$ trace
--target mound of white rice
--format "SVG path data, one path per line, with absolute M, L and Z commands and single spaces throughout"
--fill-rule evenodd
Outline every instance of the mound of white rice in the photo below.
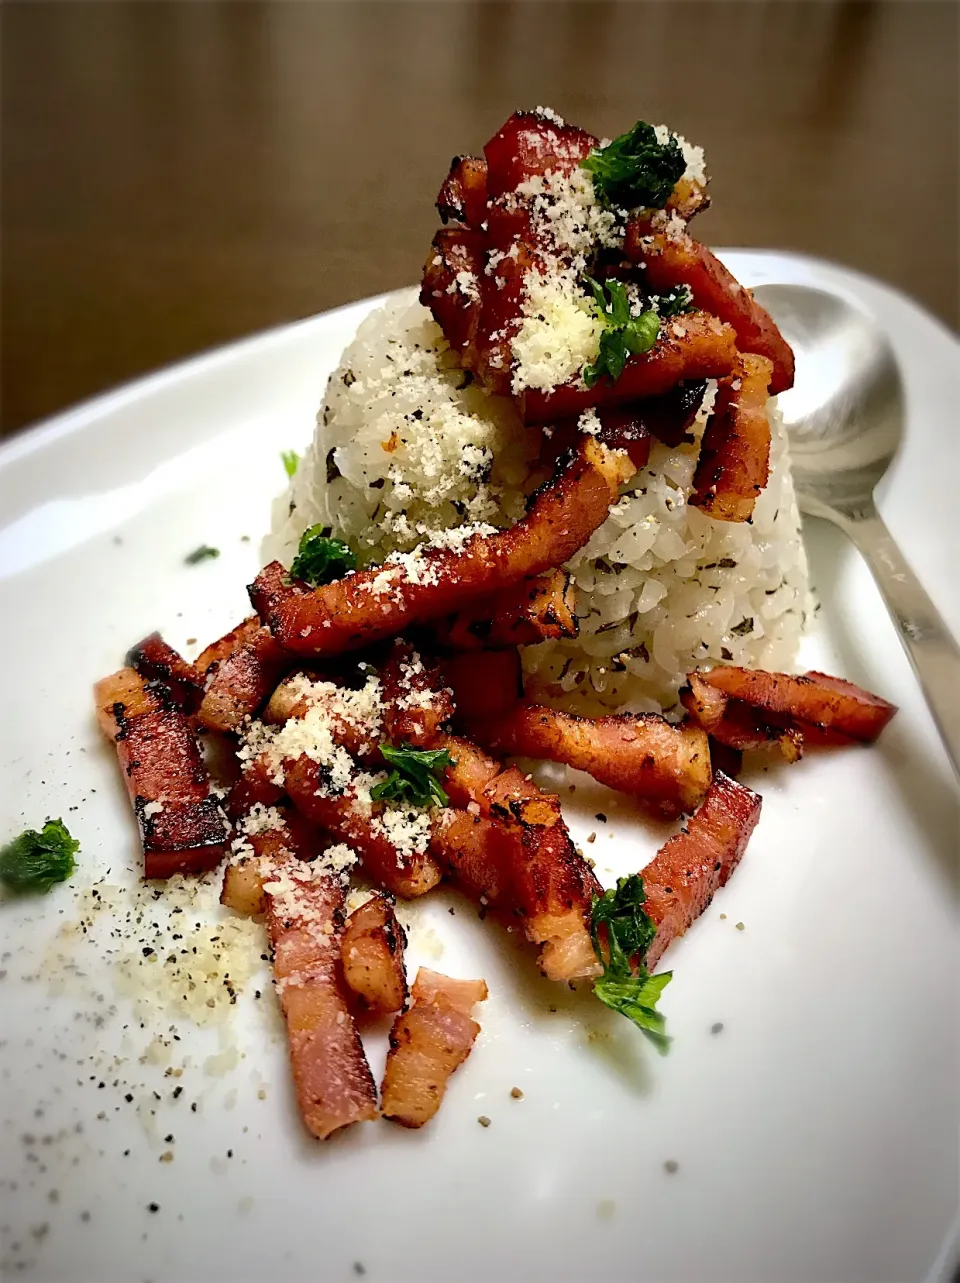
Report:
M 671 709 L 688 670 L 705 663 L 725 662 L 779 669 L 791 667 L 808 607 L 807 568 L 780 415 L 771 403 L 773 441 L 770 479 L 749 525 L 718 522 L 687 505 L 699 446 L 654 446 L 648 465 L 626 486 L 607 520 L 567 566 L 575 577 L 580 634 L 575 641 L 545 642 L 524 651 L 529 690 L 561 707 L 590 711 L 600 706 L 645 710 Z M 488 395 L 461 369 L 436 323 L 410 290 L 392 297 L 363 322 L 329 383 L 313 441 L 287 491 L 277 502 L 266 554 L 289 564 L 304 529 L 319 522 L 352 546 L 361 564 L 377 563 L 392 550 L 408 551 L 426 535 L 468 523 L 512 524 L 523 512 L 526 494 L 544 475 L 531 471 L 539 434 L 522 426 L 509 399 Z M 698 441 L 709 411 L 704 408 L 694 430 Z

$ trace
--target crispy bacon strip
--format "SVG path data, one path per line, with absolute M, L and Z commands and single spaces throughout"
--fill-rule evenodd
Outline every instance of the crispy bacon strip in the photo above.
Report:
M 867 743 L 874 742 L 897 711 L 897 706 L 847 681 L 816 672 L 809 672 L 801 676 L 732 667 L 716 667 L 698 675 L 710 686 L 775 718 L 785 717 L 796 720 L 802 733 L 808 725 L 821 733 L 817 742 L 836 742 L 836 734 Z
M 237 731 L 245 717 L 256 713 L 265 702 L 279 679 L 294 664 L 294 658 L 283 651 L 267 628 L 263 627 L 257 617 L 251 617 L 209 647 L 201 655 L 197 663 L 207 674 L 207 688 L 199 708 L 198 721 L 209 729 L 225 732 Z
M 519 583 L 493 596 L 474 603 L 450 618 L 435 623 L 431 629 L 439 644 L 450 649 L 466 651 L 533 644 L 550 639 L 573 638 L 578 635 L 578 623 L 575 613 L 575 591 L 572 576 L 558 568 Z
M 519 702 L 486 721 L 469 723 L 470 734 L 479 744 L 501 755 L 544 758 L 585 771 L 607 786 L 635 797 L 649 809 L 669 818 L 694 810 L 704 798 L 711 780 L 710 758 L 706 732 L 689 722 L 673 726 L 655 714 L 617 714 L 590 719 L 563 713 L 541 705 Z
M 444 224 L 452 220 L 475 230 L 479 229 L 485 217 L 487 197 L 487 164 L 485 159 L 468 156 L 455 156 L 452 161 L 450 169 L 436 200 L 436 207 Z
M 421 968 L 413 985 L 413 1005 L 395 1019 L 390 1038 L 390 1047 L 381 1089 L 383 1116 L 409 1128 L 420 1128 L 438 1112 L 449 1077 L 468 1057 L 481 1026 L 469 1015 L 473 1006 L 487 997 L 487 986 L 483 980 L 461 981 Z
M 663 396 L 646 400 L 631 407 L 631 413 L 637 417 L 647 432 L 664 444 L 672 448 L 693 441 L 690 431 L 702 405 L 707 387 L 705 379 L 681 383 Z
M 291 861 L 311 862 L 319 855 L 325 844 L 323 836 L 302 815 L 286 802 L 279 800 L 273 804 L 281 820 L 274 827 L 262 829 L 255 826 L 245 827 L 241 824 L 244 848 L 251 848 L 225 865 L 220 900 L 226 906 L 246 916 L 262 915 L 266 907 L 266 894 L 263 888 L 265 860 L 270 868 Z M 236 809 L 231 806 L 231 815 L 237 815 Z
M 453 692 L 458 719 L 470 723 L 481 719 L 486 722 L 508 712 L 523 696 L 523 676 L 519 652 L 515 648 L 508 650 L 469 652 L 449 657 L 442 662 L 443 677 Z
M 202 675 L 208 673 L 213 664 L 226 659 L 258 632 L 262 625 L 257 615 L 251 615 L 243 620 L 238 626 L 206 647 L 196 659 L 195 666 Z
M 483 234 L 469 229 L 447 228 L 435 234 L 424 268 L 420 296 L 420 303 L 429 308 L 451 346 L 463 356 L 469 368 L 474 364 L 472 352 L 481 312 L 481 283 L 484 279 L 485 255 Z
M 526 274 L 543 268 L 529 216 L 529 198 L 516 192 L 522 181 L 549 172 L 570 172 L 598 143 L 594 137 L 572 126 L 561 125 L 538 112 L 520 112 L 512 116 L 484 148 L 483 207 L 480 203 L 479 167 L 471 171 L 474 194 L 472 225 L 484 228 L 483 251 L 499 251 L 494 270 L 486 272 L 487 258 L 482 252 L 479 267 L 474 259 L 452 271 L 454 257 L 441 250 L 439 265 L 429 259 L 421 299 L 430 308 L 454 346 L 460 349 L 464 365 L 477 374 L 489 390 L 505 395 L 511 390 L 512 342 L 522 317 Z M 467 208 L 459 190 L 467 175 L 459 170 L 441 193 L 441 217 L 447 208 Z M 467 283 L 471 297 L 457 308 L 456 296 Z M 457 282 L 457 271 L 469 271 L 470 277 Z
M 792 387 L 794 379 L 794 354 L 771 317 L 737 281 L 709 249 L 686 234 L 654 230 L 649 219 L 639 219 L 628 224 L 624 252 L 633 262 L 644 265 L 646 288 L 663 293 L 680 284 L 688 285 L 696 306 L 734 327 L 738 350 L 766 357 L 772 362 L 774 372 L 770 390 L 771 396 Z
M 771 435 L 767 410 L 768 392 L 772 366 L 765 357 L 749 354 L 738 354 L 734 370 L 720 381 L 713 413 L 707 422 L 702 441 L 700 456 L 694 479 L 694 490 L 688 502 L 719 520 L 739 522 L 751 520 L 757 499 L 768 482 Z
M 740 701 L 731 699 L 705 681 L 698 672 L 688 673 L 688 686 L 680 690 L 680 700 L 693 719 L 708 732 L 712 741 L 738 753 L 769 746 L 779 747 L 784 758 L 791 763 L 801 758 L 804 740 L 803 733 L 796 725 L 786 728 L 764 722 L 752 708 Z M 722 763 L 715 763 L 729 775 Z
M 453 715 L 454 707 L 451 691 L 444 686 L 437 666 L 429 657 L 423 656 L 406 641 L 396 638 L 380 673 L 383 708 L 384 734 L 393 745 L 405 742 L 417 745 L 426 744 Z
M 549 172 L 568 173 L 573 171 L 599 143 L 596 137 L 575 126 L 558 123 L 538 111 L 519 111 L 514 113 L 483 148 L 487 166 L 487 195 L 492 199 L 515 191 L 520 184 L 529 179 Z
M 380 885 L 402 898 L 412 898 L 424 894 L 440 881 L 440 869 L 429 853 L 401 853 L 390 839 L 373 821 L 385 810 L 383 803 L 368 803 L 357 796 L 356 785 L 350 785 L 341 795 L 329 796 L 317 791 L 323 788 L 322 770 L 315 762 L 303 755 L 295 762 L 285 764 L 285 788 L 295 805 L 310 821 L 356 849 L 369 875 Z
M 499 260 L 494 274 L 482 277 L 480 310 L 473 350 L 465 355 L 464 362 L 474 372 L 489 391 L 499 395 L 508 395 L 511 389 L 513 356 L 512 343 L 522 321 L 527 274 L 541 268 L 541 259 L 527 239 L 510 239 L 509 227 L 519 219 L 528 222 L 525 210 L 514 205 L 511 197 L 511 205 L 500 221 L 498 239 L 505 242 L 502 246 L 504 257 Z M 491 249 L 500 248 L 493 239 L 500 202 L 492 202 L 488 216 L 491 224 L 488 240 Z
M 605 518 L 622 482 L 632 474 L 632 466 L 622 454 L 610 451 L 590 437 L 584 437 L 572 459 L 533 498 L 526 515 L 510 529 L 490 535 L 474 535 L 460 552 L 443 548 L 427 549 L 422 555 L 422 568 L 413 573 L 401 564 L 386 563 L 382 568 L 361 571 L 311 592 L 303 585 L 278 583 L 278 562 L 266 567 L 250 590 L 252 599 L 282 647 L 302 655 L 331 654 L 358 647 L 374 640 L 398 634 L 410 625 L 450 613 L 473 600 L 562 564 L 587 541 Z
M 364 1009 L 377 1014 L 399 1012 L 405 1005 L 407 994 L 404 960 L 405 935 L 391 903 L 384 895 L 376 893 L 349 916 L 340 943 L 340 953 L 345 981 Z
M 699 212 L 703 212 L 711 205 L 711 199 L 705 183 L 701 183 L 691 178 L 682 177 L 676 184 L 666 204 L 665 209 L 668 215 L 674 213 L 688 222 Z
M 244 764 L 240 777 L 230 792 L 228 807 L 231 817 L 238 818 L 244 816 L 257 803 L 268 807 L 274 805 L 283 798 L 284 792 L 282 785 L 276 782 L 271 771 L 264 758 L 258 758 Z
M 444 809 L 437 814 L 431 837 L 430 853 L 461 890 L 472 899 L 482 905 L 498 906 L 507 903 L 515 838 L 502 822 L 481 815 L 476 805 L 476 813 L 452 808 Z
M 626 409 L 600 409 L 597 414 L 601 430 L 596 434 L 600 442 L 609 448 L 626 451 L 634 470 L 638 471 L 648 463 L 652 443 L 650 434 L 639 413 L 639 405 L 632 405 Z M 552 465 L 569 449 L 575 447 L 582 433 L 578 419 L 569 419 L 543 426 L 538 461 L 539 465 Z
M 702 806 L 688 822 L 686 828 L 667 842 L 641 873 L 646 894 L 645 911 L 657 925 L 657 932 L 645 958 L 645 965 L 652 971 L 670 943 L 684 933 L 709 904 L 718 887 L 725 885 L 742 856 L 759 818 L 762 802 L 759 795 L 717 771 Z
M 175 873 L 199 872 L 216 866 L 221 860 L 229 834 L 229 824 L 214 794 L 192 728 L 166 687 L 157 682 L 147 682 L 133 668 L 125 668 L 95 684 L 94 692 L 99 725 L 116 746 L 118 761 L 139 823 L 146 878 L 166 878 Z
M 286 1021 L 290 1059 L 300 1112 L 308 1132 L 322 1140 L 344 1126 L 377 1117 L 376 1089 L 338 974 L 340 962 L 339 939 L 344 919 L 344 889 L 337 880 L 321 872 L 288 864 L 267 885 L 266 923 L 273 951 L 274 981 Z
M 439 735 L 432 746 L 448 748 L 453 764 L 444 771 L 444 786 L 455 806 L 476 808 L 481 816 L 501 822 L 508 840 L 493 862 L 506 873 L 497 875 L 506 888 L 499 904 L 522 919 L 526 938 L 539 947 L 539 967 L 548 978 L 563 980 L 596 973 L 597 964 L 587 926 L 594 895 L 600 893 L 599 884 L 583 858 L 577 853 L 564 822 L 557 796 L 544 792 L 514 767 L 504 768 L 464 737 Z
M 587 388 L 577 379 L 550 391 L 527 389 L 520 397 L 520 412 L 526 424 L 548 424 L 560 419 L 574 418 L 590 407 L 606 408 L 666 394 L 680 382 L 722 377 L 732 370 L 736 354 L 734 329 L 706 312 L 695 312 L 664 322 L 658 342 L 649 353 L 629 356 L 623 372 L 615 384 L 606 376 L 592 388 Z
M 166 643 L 157 631 L 146 637 L 128 652 L 125 663 L 148 681 L 162 683 L 178 707 L 187 712 L 193 712 L 202 697 L 204 683 L 202 673 Z
M 336 684 L 317 674 L 298 670 L 283 678 L 271 695 L 263 711 L 262 720 L 270 724 L 282 724 L 290 720 L 304 718 L 316 705 L 325 709 L 325 720 L 333 739 L 359 761 L 365 764 L 382 764 L 378 743 L 372 741 L 369 729 L 346 716 L 338 705 Z M 304 690 L 304 677 L 314 685 Z

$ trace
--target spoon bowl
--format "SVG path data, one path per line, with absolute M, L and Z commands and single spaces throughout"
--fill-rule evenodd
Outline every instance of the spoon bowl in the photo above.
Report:
M 797 357 L 795 386 L 778 398 L 789 442 L 798 505 L 804 513 L 833 521 L 854 540 L 873 572 L 915 670 L 955 770 L 960 777 L 960 648 L 890 535 L 876 509 L 873 493 L 895 455 L 906 427 L 902 379 L 890 341 L 870 316 L 840 296 L 802 285 L 768 284 L 754 290 L 758 301 L 771 313 Z
M 892 460 L 902 438 L 904 422 L 904 391 L 894 352 L 885 334 L 868 315 L 838 296 L 814 288 L 792 285 L 765 285 L 754 291 L 759 301 L 771 312 L 796 355 L 796 385 L 778 398 L 790 444 L 794 481 L 801 511 L 830 518 L 827 509 L 850 516 L 873 507 L 873 491 Z

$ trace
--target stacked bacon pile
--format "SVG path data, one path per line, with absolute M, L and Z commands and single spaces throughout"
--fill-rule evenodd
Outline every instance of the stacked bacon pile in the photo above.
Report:
M 698 916 L 734 870 L 760 815 L 761 797 L 710 765 L 719 752 L 729 770 L 742 749 L 777 744 L 794 761 L 804 742 L 836 744 L 873 740 L 893 714 L 892 706 L 847 683 L 815 674 L 797 677 L 725 668 L 691 676 L 690 718 L 675 726 L 654 715 L 613 715 L 590 721 L 523 700 L 516 647 L 428 656 L 403 640 L 366 652 L 364 661 L 325 656 L 322 669 L 304 670 L 254 617 L 188 664 L 154 635 L 132 650 L 127 667 L 97 684 L 100 723 L 114 741 L 141 832 L 147 878 L 215 868 L 233 843 L 233 858 L 225 866 L 222 900 L 241 913 L 265 913 L 303 1119 L 317 1137 L 376 1113 L 376 1096 L 354 1020 L 362 1011 L 397 1012 L 382 1092 L 383 1115 L 419 1127 L 438 1109 L 447 1076 L 466 1058 L 478 1030 L 469 1008 L 486 995 L 485 985 L 419 972 L 408 1009 L 401 934 L 390 897 L 417 898 L 446 878 L 477 903 L 515 924 L 538 949 L 541 969 L 552 980 L 595 977 L 598 995 L 662 1043 L 662 1020 L 649 999 L 649 969 Z M 692 816 L 636 877 L 605 893 L 571 839 L 557 798 L 492 753 L 545 758 L 584 770 L 661 816 Z M 386 766 L 402 758 L 436 782 L 416 803 L 373 798 Z M 239 750 L 224 813 L 198 746 L 198 732 Z M 288 758 L 262 732 L 318 718 L 324 732 Z M 345 919 L 346 869 L 354 861 L 382 892 Z M 341 695 L 369 681 L 377 663 L 375 712 L 353 720 Z M 612 967 L 613 948 L 640 923 L 650 936 L 618 971 Z M 323 743 L 327 734 L 351 759 L 349 775 L 332 782 Z M 510 632 L 520 618 L 500 615 L 490 633 Z M 447 620 L 438 635 L 457 636 L 457 627 Z
M 814 673 L 799 677 L 733 668 L 691 673 L 678 725 L 654 714 L 574 717 L 524 699 L 518 645 L 577 634 L 570 583 L 562 567 L 602 523 L 648 445 L 648 431 L 686 431 L 692 380 L 721 379 L 720 407 L 709 422 L 697 499 L 712 516 L 743 521 L 764 478 L 763 433 L 767 391 L 790 385 L 793 358 L 770 320 L 703 247 L 649 211 L 632 214 L 625 233 L 625 256 L 610 253 L 594 267 L 601 281 L 621 280 L 647 291 L 689 286 L 695 308 L 644 352 L 628 353 L 619 376 L 517 394 L 527 423 L 551 422 L 569 446 L 514 528 L 434 540 L 371 569 L 351 570 L 351 552 L 323 531 L 308 530 L 290 573 L 274 561 L 248 590 L 256 613 L 189 663 L 153 634 L 129 653 L 126 667 L 96 685 L 101 726 L 114 743 L 140 827 L 147 878 L 213 869 L 227 854 L 222 899 L 239 912 L 265 915 L 302 1117 L 317 1137 L 377 1114 L 377 1097 L 355 1022 L 365 1012 L 396 1014 L 379 1112 L 407 1126 L 420 1126 L 437 1111 L 447 1078 L 468 1055 L 479 1027 L 469 1014 L 487 986 L 421 970 L 408 996 L 400 928 L 391 899 L 423 896 L 444 879 L 521 931 L 552 981 L 590 977 L 601 1001 L 627 1016 L 662 1049 L 666 1042 L 656 1001 L 669 975 L 649 972 L 731 875 L 759 818 L 761 798 L 736 780 L 742 751 L 772 745 L 793 761 L 805 746 L 875 740 L 895 709 L 849 683 Z M 441 210 L 463 225 L 437 235 L 423 293 L 467 366 L 493 388 L 508 388 L 511 332 L 522 322 L 524 273 L 539 260 L 536 230 L 517 191 L 525 178 L 578 165 L 600 146 L 591 136 L 537 113 L 514 116 L 486 148 L 486 160 L 458 160 L 441 194 Z M 647 866 L 605 892 L 571 839 L 557 798 L 502 758 L 544 758 L 585 771 L 662 818 L 690 817 Z M 666 199 L 668 217 L 693 215 L 707 197 L 697 182 L 673 180 Z M 226 790 L 214 787 L 197 736 L 227 749 Z M 377 892 L 347 919 L 350 870 L 356 863 Z M 567 421 L 588 406 L 599 415 L 600 432 L 576 432 Z
M 421 295 L 463 363 L 494 393 L 515 393 L 521 419 L 528 425 L 563 425 L 591 409 L 598 413 L 604 441 L 626 447 L 636 470 L 647 462 L 651 434 L 671 445 L 682 440 L 699 407 L 707 378 L 719 380 L 718 398 L 704 439 L 691 502 L 720 520 L 747 521 L 768 477 L 770 434 L 766 413 L 767 398 L 793 386 L 794 355 L 770 316 L 707 248 L 688 234 L 686 223 L 710 204 L 704 181 L 681 176 L 666 185 L 662 209 L 613 205 L 622 234 L 594 249 L 591 275 L 601 285 L 614 282 L 633 287 L 635 301 L 663 298 L 685 291 L 690 307 L 677 322 L 662 325 L 650 350 L 629 352 L 620 373 L 607 371 L 596 383 L 578 376 L 557 387 L 518 389 L 513 345 L 522 324 L 531 273 L 545 275 L 565 265 L 564 248 L 552 234 L 556 220 L 543 217 L 543 190 L 548 203 L 559 199 L 557 181 L 597 159 L 596 187 L 611 169 L 610 199 L 630 201 L 629 183 L 642 182 L 650 200 L 650 181 L 639 162 L 630 170 L 631 152 L 643 154 L 644 122 L 604 149 L 596 137 L 546 112 L 516 112 L 484 148 L 484 158 L 456 157 L 436 202 L 443 221 L 457 224 L 437 232 L 426 264 Z M 535 180 L 547 178 L 545 190 Z

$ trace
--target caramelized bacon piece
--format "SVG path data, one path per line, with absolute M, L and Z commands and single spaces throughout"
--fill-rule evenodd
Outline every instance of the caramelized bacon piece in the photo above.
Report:
M 188 713 L 194 711 L 202 696 L 204 683 L 201 672 L 166 643 L 158 632 L 153 632 L 129 650 L 125 663 L 148 681 L 162 683 L 177 706 Z
M 700 508 L 714 519 L 736 522 L 750 521 L 758 497 L 768 482 L 771 435 L 767 410 L 768 390 L 772 366 L 765 357 L 739 353 L 733 372 L 720 381 L 713 413 L 705 428 L 690 504 Z
M 510 870 L 515 839 L 511 833 L 501 822 L 481 815 L 477 806 L 477 813 L 451 808 L 439 811 L 431 836 L 430 853 L 466 895 L 480 904 L 496 906 L 507 901 L 510 882 Z
M 631 406 L 626 409 L 601 409 L 596 413 L 601 426 L 596 438 L 609 449 L 626 451 L 635 472 L 644 467 L 648 461 L 652 442 L 648 431 L 638 411 L 638 406 Z M 576 447 L 583 433 L 577 419 L 567 419 L 543 426 L 538 461 L 540 465 L 552 465 L 567 451 Z
M 687 222 L 698 213 L 704 211 L 710 206 L 711 200 L 705 183 L 701 183 L 691 178 L 682 177 L 676 184 L 665 206 L 667 214 L 676 214 Z
M 219 901 L 226 907 L 244 916 L 251 917 L 258 916 L 264 913 L 266 908 L 266 894 L 263 888 L 263 875 L 259 860 L 254 857 L 243 857 L 225 866 Z
M 593 387 L 588 389 L 577 379 L 552 390 L 526 389 L 520 396 L 520 412 L 526 424 L 548 424 L 560 419 L 574 418 L 590 407 L 605 408 L 663 395 L 683 381 L 723 377 L 733 368 L 736 355 L 735 335 L 731 326 L 704 312 L 694 312 L 664 322 L 656 345 L 648 353 L 629 356 L 623 372 L 614 384 L 606 375 Z
M 706 390 L 706 380 L 695 380 L 681 383 L 663 396 L 641 402 L 631 408 L 631 412 L 637 416 L 647 431 L 662 443 L 672 448 L 693 440 L 690 430 L 701 408 Z
M 207 669 L 208 683 L 198 713 L 198 722 L 209 729 L 225 732 L 237 731 L 245 717 L 252 716 L 264 704 L 279 679 L 294 663 L 293 657 L 282 650 L 269 631 L 256 618 L 247 620 L 202 653 L 201 660 L 211 656 Z
M 234 785 L 230 793 L 228 807 L 231 817 L 238 818 L 246 814 L 257 804 L 269 807 L 274 805 L 283 798 L 283 787 L 274 780 L 272 771 L 263 757 L 244 763 L 240 778 Z
M 421 564 L 414 572 L 399 563 L 362 571 L 311 591 L 299 584 L 277 585 L 278 562 L 266 567 L 250 590 L 254 605 L 265 615 L 278 642 L 285 648 L 302 655 L 332 654 L 401 632 L 411 625 L 449 613 L 474 600 L 564 563 L 602 523 L 618 494 L 619 484 L 634 471 L 623 455 L 610 451 L 590 437 L 583 438 L 576 453 L 532 499 L 526 515 L 509 530 L 472 537 L 459 552 L 445 548 L 428 548 L 420 554 Z
M 376 1089 L 339 977 L 340 954 L 339 939 L 344 919 L 344 889 L 337 880 L 308 866 L 298 867 L 286 864 L 267 884 L 266 923 L 272 947 L 275 984 L 286 1022 L 290 1058 L 299 1108 L 306 1128 L 316 1137 L 323 1140 L 342 1127 L 377 1117 Z
M 208 673 L 212 665 L 226 659 L 257 633 L 262 625 L 257 615 L 250 615 L 232 630 L 206 647 L 196 659 L 195 666 L 202 675 Z
M 245 826 L 242 822 L 237 826 L 242 830 L 244 847 L 250 851 L 240 855 L 225 866 L 220 901 L 228 907 L 247 916 L 254 916 L 264 913 L 266 905 L 263 878 L 264 860 L 271 866 L 280 866 L 286 861 L 311 862 L 319 855 L 324 846 L 324 839 L 318 831 L 288 803 L 279 800 L 273 804 L 280 818 L 273 827 Z
M 383 1014 L 400 1011 L 405 1005 L 407 992 L 404 964 L 405 935 L 389 900 L 383 894 L 375 893 L 371 898 L 353 912 L 348 919 L 339 944 L 345 982 L 365 1009 L 374 1013 Z
M 451 346 L 463 355 L 469 353 L 476 334 L 481 312 L 481 284 L 484 280 L 485 255 L 483 233 L 453 228 L 439 231 L 434 238 L 425 264 L 419 302 L 429 308 Z M 473 365 L 472 360 L 467 356 L 467 363 Z
M 483 980 L 469 981 L 457 980 L 420 968 L 413 986 L 413 1005 L 396 1018 L 390 1037 L 390 1046 L 381 1090 L 383 1116 L 411 1129 L 421 1127 L 435 1115 L 441 1104 L 449 1077 L 468 1057 L 481 1026 L 469 1015 L 473 1006 L 487 997 L 487 986 Z
M 369 726 L 347 715 L 339 701 L 339 686 L 319 675 L 300 670 L 286 676 L 276 687 L 263 710 L 262 720 L 269 724 L 283 724 L 292 719 L 302 719 L 315 707 L 323 708 L 325 722 L 335 743 L 343 747 L 357 760 L 366 764 L 381 764 L 382 760 L 377 743 L 373 740 Z M 308 688 L 304 681 L 312 683 Z
M 165 878 L 175 873 L 199 872 L 216 866 L 222 859 L 230 828 L 217 798 L 211 793 L 211 784 L 195 737 L 186 718 L 165 687 L 156 682 L 146 682 L 133 668 L 126 668 L 96 683 L 94 690 L 98 719 L 106 735 L 114 742 L 127 790 L 136 812 L 144 855 L 144 877 Z
M 473 311 L 464 304 L 460 310 L 470 317 L 458 316 L 445 291 L 455 282 L 455 272 L 445 280 L 425 277 L 421 300 L 434 310 L 434 315 L 452 343 L 462 351 L 464 364 L 476 373 L 488 389 L 502 395 L 510 392 L 512 355 L 511 343 L 521 320 L 526 274 L 543 268 L 529 215 L 528 199 L 515 191 L 521 182 L 549 171 L 570 172 L 597 143 L 597 139 L 581 130 L 557 122 L 538 112 L 514 114 L 485 147 L 484 206 L 479 222 L 486 225 L 484 249 L 499 252 L 490 272 L 467 267 L 480 285 L 476 326 L 470 330 L 470 343 L 463 341 L 463 331 L 473 324 Z M 460 205 L 459 192 L 451 191 L 451 204 Z M 479 171 L 471 175 L 478 189 Z
M 452 220 L 478 231 L 485 218 L 487 198 L 487 165 L 485 159 L 468 156 L 455 156 L 452 161 L 450 169 L 437 197 L 436 206 L 443 224 Z
M 481 303 L 473 354 L 468 353 L 464 361 L 479 377 L 488 390 L 499 395 L 508 395 L 511 389 L 512 375 L 512 342 L 521 324 L 527 274 L 541 268 L 541 261 L 533 246 L 525 240 L 518 239 L 506 247 L 505 255 L 499 260 L 493 273 L 482 277 Z
M 680 691 L 680 700 L 695 721 L 706 730 L 714 742 L 738 752 L 778 745 L 786 761 L 795 762 L 802 756 L 804 734 L 796 727 L 783 728 L 763 721 L 749 705 L 729 698 L 705 681 L 698 672 L 688 674 L 688 686 Z
M 439 670 L 431 659 L 424 657 L 407 642 L 397 638 L 380 672 L 385 737 L 394 745 L 405 742 L 420 746 L 427 743 L 453 715 L 454 705 L 451 693 L 442 683 Z
M 635 220 L 628 225 L 624 249 L 627 257 L 645 266 L 645 285 L 650 291 L 664 293 L 682 283 L 688 286 L 698 307 L 732 326 L 735 331 L 738 350 L 767 357 L 773 364 L 773 376 L 770 388 L 771 396 L 792 387 L 794 379 L 794 355 L 772 318 L 737 281 L 709 249 L 685 233 L 668 233 L 651 229 L 650 220 Z
M 819 742 L 836 742 L 835 734 L 868 743 L 874 742 L 897 711 L 896 706 L 852 683 L 817 672 L 809 672 L 801 676 L 732 667 L 718 667 L 698 675 L 710 686 L 775 718 L 786 717 L 797 722 L 802 733 L 808 725 L 825 734 L 817 737 Z
M 384 831 L 374 821 L 385 809 L 383 803 L 370 803 L 358 797 L 355 784 L 349 786 L 342 795 L 327 796 L 317 791 L 323 787 L 323 775 L 318 763 L 303 755 L 295 762 L 285 764 L 285 780 L 286 790 L 297 808 L 312 822 L 357 850 L 366 870 L 373 880 L 402 898 L 414 898 L 430 890 L 440 879 L 440 869 L 428 853 L 400 852 Z
M 599 146 L 599 140 L 582 129 L 554 120 L 538 111 L 519 111 L 514 113 L 483 148 L 487 164 L 487 194 L 491 199 L 513 191 L 525 180 L 551 172 L 571 173 L 589 153 Z
M 442 670 L 446 681 L 452 690 L 458 718 L 468 723 L 480 719 L 486 721 L 509 711 L 523 695 L 523 676 L 519 652 L 514 648 L 509 650 L 469 652 L 449 657 L 443 661 Z
M 704 798 L 712 777 L 706 732 L 690 723 L 671 725 L 655 714 L 617 714 L 590 719 L 563 713 L 544 706 L 520 702 L 485 721 L 470 723 L 471 734 L 480 744 L 502 755 L 545 758 L 586 772 L 605 785 L 635 797 L 649 809 L 669 818 L 694 810 Z
M 449 749 L 453 764 L 445 769 L 443 783 L 454 805 L 475 807 L 483 817 L 502 822 L 508 842 L 497 860 L 503 871 L 504 892 L 500 904 L 522 919 L 526 937 L 540 948 L 539 965 L 547 978 L 563 980 L 596 973 L 597 963 L 587 927 L 593 896 L 601 890 L 589 866 L 577 852 L 562 817 L 557 796 L 546 793 L 514 767 L 504 768 L 464 737 L 440 735 L 434 740 L 433 747 Z
M 758 794 L 717 772 L 702 805 L 680 833 L 669 839 L 654 858 L 641 872 L 646 898 L 644 909 L 657 926 L 657 933 L 646 954 L 645 965 L 652 971 L 670 942 L 684 933 L 709 904 L 718 887 L 725 885 L 742 856 L 759 818 L 762 801 Z
M 572 638 L 578 636 L 578 622 L 574 613 L 575 593 L 572 576 L 558 568 L 519 583 L 493 596 L 473 603 L 451 618 L 434 623 L 432 630 L 439 644 L 454 650 L 485 650 L 531 644 L 550 639 Z

